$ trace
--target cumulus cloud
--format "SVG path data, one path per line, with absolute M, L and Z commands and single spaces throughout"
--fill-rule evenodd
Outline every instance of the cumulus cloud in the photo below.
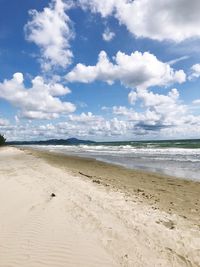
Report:
M 142 53 L 137 51 L 129 55 L 124 54 L 126 53 L 118 52 L 114 60 L 115 64 L 110 61 L 105 51 L 101 51 L 99 55 L 98 61 L 95 66 L 87 66 L 79 63 L 73 70 L 66 75 L 66 79 L 71 82 L 77 82 L 90 83 L 99 80 L 104 81 L 110 84 L 117 80 L 121 81 L 122 84 L 128 87 L 135 88 L 147 88 L 153 86 L 164 86 L 173 83 L 180 83 L 185 82 L 186 76 L 183 70 L 176 71 L 171 68 L 169 64 L 164 63 L 159 60 L 152 54 L 148 52 Z
M 130 104 L 135 105 L 137 101 L 142 108 L 143 111 L 137 112 L 133 108 L 121 107 L 113 107 L 113 113 L 119 116 L 123 116 L 130 121 L 133 121 L 135 126 L 136 131 L 139 129 L 147 132 L 152 131 L 160 131 L 165 128 L 172 128 L 182 126 L 186 124 L 192 125 L 195 119 L 200 125 L 200 117 L 191 115 L 187 106 L 181 103 L 178 90 L 174 88 L 166 95 L 159 94 L 151 92 L 147 90 L 143 90 L 131 91 L 129 94 L 129 98 Z
M 190 80 L 192 80 L 200 77 L 200 64 L 196 64 L 192 66 L 191 69 L 191 73 L 188 78 Z
M 71 63 L 73 55 L 70 49 L 70 41 L 74 35 L 70 19 L 66 13 L 66 10 L 70 7 L 62 0 L 53 0 L 48 7 L 44 8 L 44 10 L 40 12 L 36 10 L 31 10 L 30 12 L 31 20 L 27 23 L 25 27 L 26 39 L 31 42 L 35 43 L 40 48 L 41 52 L 41 65 L 43 70 L 46 71 L 50 70 L 54 67 L 67 67 Z
M 116 4 L 116 0 L 100 0 L 102 1 L 96 0 L 79 0 L 79 3 L 83 9 L 85 9 L 90 8 L 92 12 L 97 13 L 95 12 L 100 12 L 103 17 L 105 17 L 111 14 L 112 13 L 114 8 Z
M 100 120 L 102 121 L 104 119 L 100 116 L 96 116 L 91 113 L 92 112 L 84 113 L 84 112 L 79 115 L 73 115 L 73 114 L 68 116 L 70 121 L 81 123 L 89 122 L 93 123 Z
M 108 28 L 107 27 L 102 35 L 104 41 L 108 42 L 112 40 L 115 36 L 115 33 L 113 32 Z
M 7 100 L 9 102 L 21 110 L 21 116 L 32 119 L 50 119 L 55 118 L 59 116 L 59 114 L 66 114 L 75 111 L 75 106 L 71 103 L 67 102 L 63 102 L 57 97 L 59 96 L 68 94 L 70 92 L 69 88 L 57 83 L 45 83 L 42 77 L 38 76 L 32 80 L 32 87 L 26 88 L 24 84 L 24 78 L 22 73 L 14 73 L 12 80 L 4 80 L 0 85 L 0 98 Z
M 174 138 L 179 136 L 196 137 L 199 135 L 200 127 L 200 116 L 189 115 L 183 119 L 181 124 L 175 124 L 171 126 L 160 123 L 153 111 L 149 111 L 142 114 L 138 113 L 138 118 L 133 118 L 132 110 L 127 109 L 125 118 L 120 118 L 118 113 L 114 118 L 107 120 L 98 116 L 96 123 L 86 120 L 81 123 L 77 121 L 69 120 L 53 124 L 49 123 L 40 125 L 31 123 L 16 125 L 0 126 L 0 132 L 5 135 L 8 140 L 38 140 L 56 138 L 66 138 L 74 136 L 75 137 L 84 139 L 105 140 L 121 139 L 122 134 L 124 140 L 136 138 L 141 135 L 149 139 L 153 136 L 166 137 L 172 137 Z M 188 136 L 188 127 L 190 127 L 191 130 Z M 127 113 L 130 112 L 130 117 L 128 120 Z M 78 116 L 82 115 L 76 115 L 78 120 Z
M 113 107 L 114 117 L 107 119 L 101 116 L 93 114 L 90 112 L 67 116 L 65 121 L 55 123 L 39 124 L 34 124 L 34 121 L 23 124 L 0 126 L 0 132 L 4 134 L 8 140 L 41 140 L 43 139 L 75 137 L 84 139 L 105 140 L 121 139 L 122 135 L 124 140 L 129 139 L 138 138 L 138 136 L 150 139 L 156 136 L 167 138 L 165 136 L 174 138 L 180 136 L 191 137 L 196 137 L 199 135 L 200 127 L 200 116 L 196 116 L 189 114 L 186 107 L 179 103 L 176 90 L 174 90 L 166 96 L 161 95 L 157 95 L 156 108 L 154 109 L 152 101 L 146 101 L 146 108 L 143 112 L 135 112 L 134 107 L 130 108 L 124 107 Z M 162 112 L 162 109 L 165 105 L 170 104 L 169 113 Z M 143 97 L 152 99 L 152 95 L 147 95 Z M 188 127 L 190 127 L 190 136 L 188 134 Z M 158 102 L 158 98 L 163 99 Z
M 8 140 L 38 140 L 56 138 L 60 139 L 61 138 L 76 137 L 85 139 L 89 138 L 97 140 L 100 139 L 107 139 L 114 137 L 119 137 L 123 134 L 124 135 L 129 133 L 132 129 L 132 123 L 128 123 L 125 121 L 115 118 L 108 120 L 100 116 L 84 114 L 86 115 L 79 114 L 68 120 L 56 123 L 50 123 L 37 125 L 31 122 L 25 124 L 15 125 L 11 125 L 4 127 L 0 127 L 0 131 L 5 135 Z M 89 117 L 94 117 L 89 119 L 83 118 L 85 115 Z
M 67 122 L 62 122 L 57 125 L 57 129 L 62 132 L 69 133 L 73 136 L 84 137 L 91 137 L 97 139 L 101 138 L 105 139 L 123 135 L 127 135 L 129 132 L 133 127 L 132 123 L 127 123 L 126 121 L 118 119 L 119 118 L 113 118 L 109 120 L 107 120 L 101 116 L 97 116 L 92 114 L 86 117 L 81 114 L 82 115 L 77 115 L 71 120 Z
M 181 0 L 177 1 L 171 0 L 136 0 L 132 1 L 126 0 L 78 0 L 83 8 L 89 8 L 93 12 L 99 12 L 104 17 L 111 15 L 115 16 L 119 23 L 125 25 L 129 31 L 137 37 L 145 37 L 161 41 L 166 40 L 171 40 L 176 42 L 180 42 L 190 38 L 200 38 L 200 33 L 199 29 L 200 25 L 200 15 L 199 17 L 200 4 L 200 0 Z
M 184 125 L 190 125 L 191 128 L 193 128 L 195 124 L 200 127 L 200 116 L 195 116 L 190 114 L 189 107 L 185 105 L 180 101 L 178 89 L 174 88 L 166 95 L 150 92 L 147 90 L 130 91 L 129 96 L 129 100 L 131 105 L 135 106 L 136 102 L 140 105 L 142 111 L 135 111 L 133 107 L 129 108 L 122 106 L 116 107 L 118 106 L 113 106 L 113 114 L 116 116 L 123 116 L 124 120 L 127 120 L 134 123 L 134 128 L 135 132 L 142 132 L 148 135 L 151 132 L 158 132 L 160 135 L 163 129 L 167 129 L 168 129 L 171 134 L 171 128 L 184 128 Z M 165 130 L 166 134 L 167 130 Z

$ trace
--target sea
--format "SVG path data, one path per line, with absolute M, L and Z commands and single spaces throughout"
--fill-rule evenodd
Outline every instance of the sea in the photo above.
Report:
M 180 140 L 158 141 L 141 141 L 119 142 L 101 142 L 90 144 L 68 145 L 31 145 L 32 148 L 36 149 L 62 153 L 68 155 L 78 156 L 90 158 L 109 163 L 120 165 L 128 168 L 147 171 L 164 174 L 180 178 L 196 180 L 200 181 L 200 139 L 198 140 Z

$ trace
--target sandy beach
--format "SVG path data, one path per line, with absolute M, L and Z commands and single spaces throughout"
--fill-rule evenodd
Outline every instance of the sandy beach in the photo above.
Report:
M 100 162 L 94 160 L 75 157 L 69 157 L 53 153 L 10 147 L 0 148 L 0 267 L 55 267 L 66 266 L 86 267 L 126 266 L 139 267 L 200 266 L 200 183 L 187 180 L 183 180 L 151 173 L 131 170 L 117 166 Z

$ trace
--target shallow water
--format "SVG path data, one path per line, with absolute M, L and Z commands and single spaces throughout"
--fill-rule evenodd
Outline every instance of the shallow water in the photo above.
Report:
M 44 150 L 63 153 L 67 155 L 75 155 L 85 157 L 95 158 L 95 159 L 120 165 L 130 168 L 134 169 L 138 169 L 165 174 L 182 178 L 198 180 L 200 181 L 200 150 L 198 141 L 197 143 L 197 148 L 194 148 L 194 144 L 192 144 L 192 148 L 185 148 L 180 142 L 172 143 L 171 148 L 169 145 L 169 140 L 166 146 L 163 141 L 162 144 L 158 142 L 148 143 L 146 142 L 141 145 L 135 145 L 130 142 L 126 144 L 118 143 L 105 143 L 94 145 L 74 145 L 70 146 L 60 145 L 35 145 L 29 146 L 40 150 Z M 188 143 L 186 147 L 189 147 Z

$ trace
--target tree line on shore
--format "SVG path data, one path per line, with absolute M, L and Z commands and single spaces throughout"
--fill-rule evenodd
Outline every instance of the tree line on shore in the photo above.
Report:
M 5 145 L 6 141 L 6 138 L 2 135 L 0 133 L 0 146 L 1 146 Z

